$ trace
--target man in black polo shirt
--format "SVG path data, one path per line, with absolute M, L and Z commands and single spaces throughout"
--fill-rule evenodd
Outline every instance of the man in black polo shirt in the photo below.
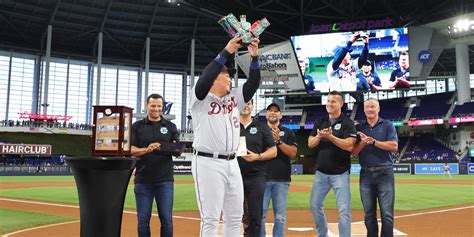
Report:
M 274 215 L 273 236 L 285 236 L 287 199 L 289 187 L 291 179 L 291 164 L 290 160 L 296 156 L 297 152 L 297 146 L 295 134 L 292 130 L 282 126 L 280 122 L 282 115 L 280 107 L 277 103 L 271 103 L 267 108 L 266 118 L 268 127 L 272 130 L 274 140 L 277 145 L 277 158 L 267 161 L 267 179 L 263 207 L 263 212 L 261 234 L 260 236 L 266 236 L 266 232 L 264 227 L 267 212 L 271 199 Z
M 173 164 L 171 155 L 160 151 L 160 143 L 167 142 L 175 142 L 179 141 L 179 134 L 175 124 L 163 118 L 161 114 L 163 107 L 163 99 L 161 95 L 153 94 L 147 97 L 147 116 L 145 119 L 135 122 L 132 127 L 132 155 L 140 157 L 139 161 L 136 168 L 135 187 L 134 188 L 136 200 L 138 223 L 138 237 L 150 237 L 150 222 L 153 200 L 155 198 L 160 219 L 161 225 L 160 236 L 173 236 L 172 212 L 174 187 L 173 184 Z
M 238 160 L 243 180 L 244 190 L 244 215 L 243 220 L 245 236 L 254 237 L 260 236 L 262 226 L 261 225 L 263 205 L 263 197 L 265 192 L 266 182 L 266 161 L 275 158 L 277 154 L 277 150 L 275 144 L 272 134 L 269 128 L 265 125 L 252 118 L 251 114 L 253 109 L 253 99 L 251 99 L 240 113 L 240 135 L 245 137 L 248 154 L 238 158 Z
M 350 176 L 349 171 L 351 163 L 350 160 L 350 155 L 356 140 L 356 132 L 354 122 L 342 113 L 341 109 L 344 103 L 342 94 L 337 91 L 331 91 L 328 95 L 326 110 L 329 114 L 317 119 L 314 124 L 314 127 L 308 139 L 308 148 L 315 148 L 316 156 L 316 169 L 310 201 L 311 210 L 317 229 L 318 236 L 322 237 L 326 237 L 328 232 L 326 219 L 323 208 L 323 202 L 331 187 L 334 191 L 339 215 L 339 236 L 344 237 L 350 237 L 351 233 L 350 183 Z
M 366 116 L 366 120 L 356 126 L 360 138 L 352 153 L 359 156 L 359 162 L 361 166 L 360 181 L 360 193 L 365 215 L 365 224 L 368 237 L 374 237 L 378 236 L 377 208 L 377 199 L 380 206 L 380 211 L 382 223 L 381 236 L 386 237 L 393 236 L 393 224 L 394 220 L 393 216 L 395 195 L 394 186 L 394 174 L 393 169 L 394 157 L 393 152 L 398 152 L 398 140 L 396 130 L 392 123 L 379 117 L 380 106 L 376 99 L 370 98 L 364 102 L 364 112 Z

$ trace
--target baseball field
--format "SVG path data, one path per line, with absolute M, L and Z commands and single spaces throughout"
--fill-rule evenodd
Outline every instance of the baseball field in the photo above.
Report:
M 474 176 L 462 175 L 454 175 L 452 180 L 440 175 L 396 175 L 395 232 L 395 236 L 474 236 Z M 0 181 L 0 234 L 6 237 L 79 236 L 79 216 L 78 197 L 73 176 L 1 176 Z M 287 226 L 287 236 L 314 236 L 315 230 L 309 207 L 310 192 L 312 187 L 312 175 L 293 176 L 288 199 Z M 192 176 L 175 176 L 174 217 L 174 236 L 198 236 L 199 230 L 199 214 L 196 203 Z M 362 207 L 359 194 L 358 175 L 351 175 L 352 230 L 353 236 L 363 236 L 365 231 Z M 133 182 L 131 182 L 127 190 L 122 226 L 122 236 L 136 236 L 136 224 L 135 201 L 133 191 Z M 337 213 L 334 195 L 332 191 L 326 198 L 325 207 L 331 235 L 337 236 Z M 152 222 L 152 235 L 159 236 L 159 222 L 155 210 Z M 267 234 L 271 233 L 271 224 L 273 217 L 270 213 L 267 222 Z

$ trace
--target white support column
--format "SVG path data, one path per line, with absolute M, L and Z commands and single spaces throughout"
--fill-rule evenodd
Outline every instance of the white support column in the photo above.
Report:
M 149 75 L 150 57 L 150 37 L 147 37 L 146 40 L 146 44 L 145 63 L 145 85 L 143 95 L 143 100 L 145 106 L 146 104 L 146 100 L 149 94 L 148 92 L 149 80 Z M 141 113 L 141 111 L 137 111 L 137 113 Z M 146 109 L 146 107 L 143 108 Z
M 103 42 L 103 32 L 99 32 L 98 41 L 98 52 L 97 50 L 98 55 L 97 64 L 97 75 L 96 94 L 96 100 L 95 104 L 98 105 L 100 105 L 100 91 L 101 85 L 100 87 L 101 81 L 101 74 L 102 60 Z
M 469 102 L 471 98 L 470 91 L 469 67 L 469 49 L 467 44 L 463 43 L 460 43 L 455 45 L 456 61 L 456 77 L 458 97 L 457 102 L 458 105 L 461 105 L 466 102 Z
M 195 39 L 191 39 L 191 60 L 190 77 L 190 88 L 193 88 L 195 83 L 194 78 L 195 80 Z
M 50 61 L 51 53 L 52 30 L 52 25 L 48 25 L 47 32 L 47 43 L 46 47 L 45 66 L 45 77 L 43 81 L 44 83 L 43 102 L 42 106 L 43 108 L 43 114 L 47 114 L 47 107 L 49 106 L 48 101 L 49 78 Z

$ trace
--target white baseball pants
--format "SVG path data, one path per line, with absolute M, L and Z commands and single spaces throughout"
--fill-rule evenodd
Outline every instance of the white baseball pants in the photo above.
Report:
M 192 172 L 195 184 L 196 195 L 201 217 L 200 237 L 217 236 L 218 229 L 221 213 L 223 210 L 224 220 L 223 236 L 228 237 L 240 236 L 240 225 L 243 214 L 243 202 L 244 198 L 243 191 L 243 183 L 240 170 L 237 159 L 229 160 L 212 158 L 199 156 L 195 154 L 192 161 Z

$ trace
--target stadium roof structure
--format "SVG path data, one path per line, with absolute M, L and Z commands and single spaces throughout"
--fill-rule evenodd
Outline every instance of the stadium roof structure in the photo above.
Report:
M 474 12 L 474 1 L 462 0 L 421 0 L 417 1 L 407 0 L 394 1 L 384 0 L 312 0 L 218 1 L 198 0 L 194 1 L 132 0 L 0 0 L 0 49 L 31 53 L 43 55 L 46 50 L 47 25 L 52 25 L 52 56 L 82 59 L 95 61 L 97 57 L 98 32 L 103 32 L 103 63 L 118 63 L 128 65 L 144 65 L 145 57 L 145 42 L 148 35 L 151 40 L 150 64 L 152 68 L 189 70 L 191 38 L 196 40 L 196 66 L 198 70 L 206 65 L 225 45 L 229 38 L 217 21 L 224 15 L 231 13 L 235 15 L 246 14 L 249 22 L 266 17 L 272 25 L 261 36 L 262 44 L 267 45 L 287 40 L 290 36 L 306 34 L 312 24 L 325 24 L 341 22 L 390 18 L 399 26 L 417 26 Z M 449 48 L 443 52 L 433 71 L 456 72 L 454 49 Z M 474 45 L 470 45 L 471 72 L 474 72 Z

